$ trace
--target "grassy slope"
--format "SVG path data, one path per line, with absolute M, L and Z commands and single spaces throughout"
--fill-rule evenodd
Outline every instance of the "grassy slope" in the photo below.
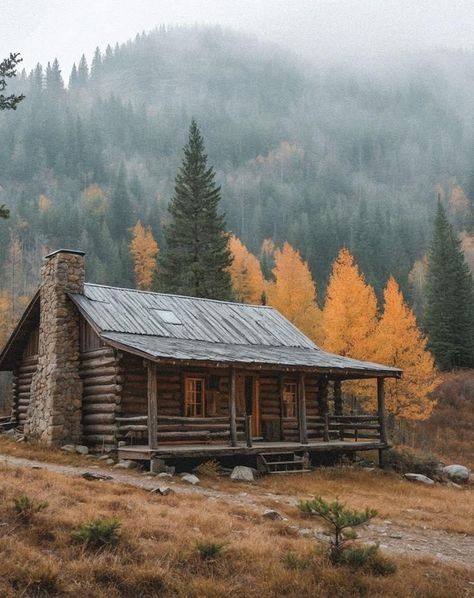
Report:
M 425 559 L 397 558 L 398 571 L 394 576 L 382 578 L 330 566 L 311 540 L 298 535 L 293 524 L 308 525 L 293 507 L 279 505 L 279 510 L 289 517 L 288 523 L 263 520 L 254 506 L 245 503 L 240 506 L 193 493 L 158 497 L 143 490 L 100 482 L 88 482 L 41 470 L 14 469 L 2 467 L 0 471 L 0 596 L 29 596 L 50 594 L 91 596 L 223 596 L 370 596 L 439 597 L 468 595 L 472 573 Z M 436 528 L 443 520 L 447 529 L 459 529 L 446 506 L 457 498 L 456 516 L 460 526 L 473 519 L 472 492 L 466 490 L 459 501 L 459 491 L 407 485 L 389 476 L 380 479 L 365 472 L 341 472 L 322 471 L 307 476 L 268 478 L 253 486 L 234 485 L 228 482 L 209 482 L 205 484 L 239 495 L 243 490 L 263 499 L 267 491 L 296 495 L 319 493 L 331 498 L 337 494 L 355 507 L 370 506 L 381 509 L 381 517 Z M 79 523 L 92 518 L 114 516 L 123 522 L 122 540 L 117 548 L 92 553 L 71 541 L 70 532 Z M 11 507 L 13 497 L 22 492 L 49 503 L 47 510 L 37 515 L 30 527 L 16 521 Z M 227 543 L 227 549 L 213 562 L 201 561 L 194 544 L 203 539 Z M 298 554 L 305 565 L 300 569 L 289 569 L 282 560 L 288 551 Z

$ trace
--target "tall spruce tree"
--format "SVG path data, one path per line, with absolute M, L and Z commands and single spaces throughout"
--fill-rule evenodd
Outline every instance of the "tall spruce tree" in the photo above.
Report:
M 224 215 L 219 213 L 220 189 L 215 183 L 215 173 L 212 167 L 208 167 L 203 138 L 195 121 L 191 121 L 188 142 L 184 149 L 184 159 L 175 180 L 175 192 L 168 209 L 172 219 L 165 229 L 166 246 L 160 255 L 158 287 L 166 292 L 216 299 L 227 300 L 232 298 L 232 291 L 230 274 L 228 269 L 233 261 L 228 247 L 229 241 Z
M 438 200 L 438 208 L 434 226 L 434 232 L 428 256 L 429 261 L 427 277 L 425 322 L 429 337 L 428 347 L 434 356 L 438 367 L 442 370 L 450 370 L 457 367 L 474 367 L 474 285 L 472 276 L 463 255 L 459 239 L 453 227 L 448 220 L 442 204 Z
M 133 221 L 133 213 L 127 186 L 127 179 L 126 168 L 122 161 L 116 179 L 112 187 L 109 204 L 106 216 L 106 221 L 112 237 L 118 241 L 126 237 Z

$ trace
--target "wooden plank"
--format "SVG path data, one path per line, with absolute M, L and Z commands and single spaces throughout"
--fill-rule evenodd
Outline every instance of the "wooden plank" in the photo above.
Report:
M 148 369 L 147 394 L 148 404 L 148 444 L 150 449 L 156 449 L 158 445 L 158 420 L 157 397 L 157 364 L 151 361 L 147 363 Z
M 300 435 L 300 441 L 303 445 L 308 443 L 307 427 L 306 414 L 306 397 L 305 378 L 305 374 L 301 371 L 298 378 L 298 405 L 299 419 L 300 429 L 299 427 Z
M 231 441 L 231 446 L 236 448 L 237 444 L 237 439 L 236 416 L 236 373 L 234 368 L 230 368 L 230 381 L 229 404 L 230 433 Z
M 380 436 L 383 443 L 387 442 L 386 430 L 385 425 L 385 414 L 384 391 L 384 378 L 377 378 L 377 396 L 378 414 L 380 426 Z
M 343 411 L 342 392 L 341 384 L 341 380 L 337 379 L 338 380 L 334 380 L 334 386 L 333 390 L 334 394 L 334 405 L 335 415 L 342 416 Z

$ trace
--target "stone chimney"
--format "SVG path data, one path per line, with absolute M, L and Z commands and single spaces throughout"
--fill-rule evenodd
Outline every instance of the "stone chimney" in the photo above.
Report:
M 71 300 L 67 297 L 67 293 L 84 293 L 85 267 L 84 252 L 62 249 L 45 256 L 41 274 L 40 301 L 40 321 L 38 367 L 32 379 L 30 404 L 28 410 L 25 428 L 26 435 L 49 445 L 60 445 L 66 443 L 81 443 L 81 433 L 82 382 L 79 375 L 80 355 L 79 332 L 79 314 Z

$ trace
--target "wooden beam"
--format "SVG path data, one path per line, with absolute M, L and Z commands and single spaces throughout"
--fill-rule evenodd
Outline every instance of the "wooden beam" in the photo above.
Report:
M 318 388 L 317 395 L 319 415 L 324 417 L 324 415 L 328 413 L 328 381 L 327 377 L 323 375 L 318 378 Z
M 237 446 L 237 437 L 236 414 L 236 373 L 234 368 L 230 368 L 229 403 L 230 432 L 231 444 L 232 448 L 233 447 Z
M 147 376 L 147 388 L 148 410 L 148 444 L 150 449 L 156 449 L 158 446 L 158 419 L 157 396 L 157 364 L 151 361 L 147 363 L 148 378 Z
M 307 424 L 306 417 L 306 399 L 305 378 L 305 374 L 301 371 L 298 378 L 298 404 L 299 422 L 299 426 L 300 440 L 301 444 L 308 444 Z
M 386 443 L 387 441 L 386 431 L 385 424 L 385 412 L 384 389 L 384 378 L 377 378 L 377 399 L 378 415 L 380 426 L 380 432 L 381 442 Z
M 334 382 L 334 411 L 335 415 L 342 415 L 343 413 L 342 391 L 341 384 L 341 380 L 337 379 Z
M 279 413 L 280 435 L 280 440 L 283 441 L 284 439 L 284 426 L 283 422 L 284 412 L 284 399 L 283 395 L 284 391 L 284 377 L 282 373 L 279 377 Z

